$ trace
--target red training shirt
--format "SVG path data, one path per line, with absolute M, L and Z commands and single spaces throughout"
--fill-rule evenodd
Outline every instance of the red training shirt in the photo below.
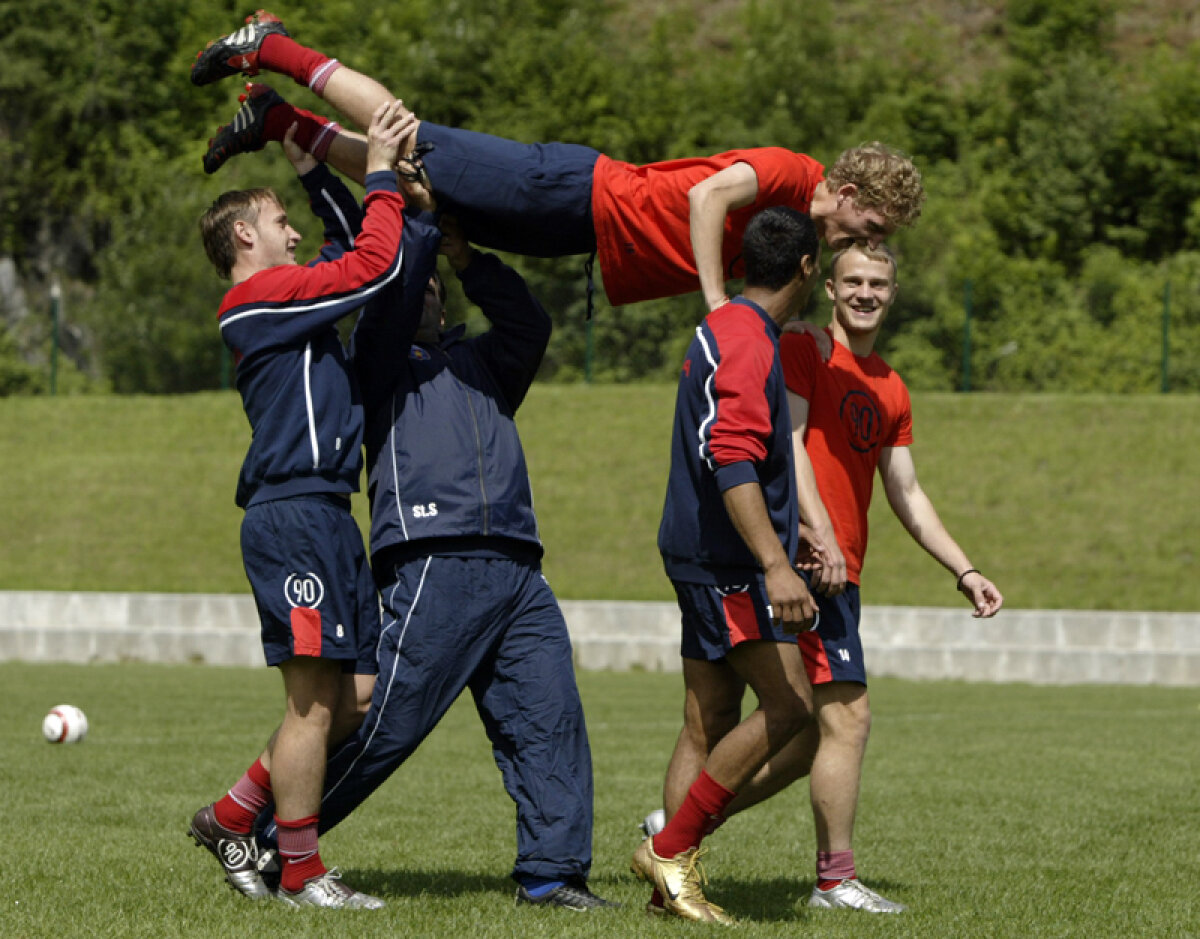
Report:
M 784 204 L 807 214 L 816 186 L 823 180 L 823 166 L 807 155 L 775 147 L 731 151 L 707 157 L 681 159 L 638 166 L 600 155 L 593 173 L 592 206 L 598 253 L 606 293 L 613 306 L 687 293 L 700 289 L 691 242 L 688 191 L 702 180 L 737 162 L 751 164 L 758 179 L 758 194 L 753 203 L 726 216 L 722 260 L 726 279 L 743 276 L 740 258 L 742 235 L 751 217 L 764 208 Z
M 822 362 L 812 336 L 784 332 L 781 341 L 781 356 L 787 389 L 810 402 L 804 447 L 812 464 L 821 500 L 830 516 L 837 540 L 845 558 L 849 580 L 858 585 L 868 540 L 868 512 L 875 474 L 882 447 L 910 446 L 913 440 L 910 396 L 902 379 L 876 352 L 861 358 L 835 340 L 829 363 Z

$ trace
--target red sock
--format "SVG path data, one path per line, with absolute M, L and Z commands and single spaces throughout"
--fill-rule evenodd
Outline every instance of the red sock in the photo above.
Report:
M 845 880 L 855 878 L 856 874 L 853 849 L 849 849 L 844 851 L 830 852 L 817 851 L 817 867 L 818 887 L 822 890 L 828 890 Z
M 221 800 L 214 805 L 214 816 L 221 826 L 231 831 L 241 834 L 248 834 L 259 811 L 267 805 L 271 798 L 271 783 L 269 773 L 262 765 L 260 760 L 256 760 L 242 777 Z
M 318 837 L 317 832 L 319 817 L 315 815 L 293 820 L 283 820 L 275 815 L 279 855 L 283 863 L 280 887 L 291 892 L 299 892 L 306 881 L 320 876 L 327 871 L 321 860 L 318 849 Z
M 292 122 L 298 125 L 295 139 L 298 145 L 319 160 L 324 161 L 331 143 L 341 129 L 337 122 L 284 102 L 268 109 L 263 119 L 264 139 L 268 141 L 282 141 Z
M 690 788 L 684 802 L 660 833 L 654 836 L 652 844 L 654 851 L 659 857 L 670 858 L 691 848 L 698 846 L 714 821 L 720 818 L 736 794 L 717 783 L 705 770 L 700 775 Z
M 329 77 L 340 65 L 338 60 L 330 58 L 315 50 L 303 46 L 286 36 L 271 34 L 263 39 L 258 56 L 259 69 L 271 71 L 286 75 L 299 84 L 308 87 L 316 93 L 321 94 Z

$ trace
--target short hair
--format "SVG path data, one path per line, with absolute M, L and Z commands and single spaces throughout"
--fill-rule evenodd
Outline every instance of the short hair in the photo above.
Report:
M 856 251 L 872 261 L 885 262 L 889 264 L 891 276 L 893 281 L 897 280 L 898 266 L 893 252 L 884 243 L 874 247 L 864 244 L 860 245 L 855 244 L 838 251 L 832 257 L 830 269 L 830 279 L 836 279 L 838 266 L 842 258 L 851 251 Z
M 859 208 L 879 210 L 892 225 L 898 228 L 912 225 L 919 217 L 925 197 L 921 175 L 908 156 L 877 141 L 845 150 L 826 172 L 826 178 L 835 189 L 845 184 L 854 184 L 858 191 L 853 200 Z
M 781 290 L 797 273 L 805 256 L 811 257 L 815 263 L 819 256 L 819 237 L 814 224 L 808 215 L 786 206 L 775 206 L 760 211 L 750 220 L 743 235 L 742 252 L 745 268 L 745 286 Z
M 254 188 L 256 189 L 228 191 L 217 198 L 199 220 L 200 233 L 206 254 L 222 278 L 228 279 L 237 260 L 237 254 L 233 234 L 236 221 L 257 222 L 260 205 L 272 201 L 283 209 L 284 203 L 271 188 Z

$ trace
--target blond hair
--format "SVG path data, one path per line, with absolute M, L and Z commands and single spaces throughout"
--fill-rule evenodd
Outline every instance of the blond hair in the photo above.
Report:
M 912 225 L 919 216 L 925 197 L 921 175 L 907 156 L 876 141 L 845 150 L 828 170 L 826 176 L 834 189 L 850 183 L 858 188 L 853 200 L 859 208 L 879 210 L 896 228 Z
M 897 280 L 897 263 L 893 253 L 884 243 L 874 247 L 864 244 L 854 244 L 836 252 L 831 259 L 830 272 L 830 279 L 836 280 L 838 267 L 841 260 L 846 254 L 852 251 L 857 251 L 871 261 L 887 263 L 890 267 L 890 271 L 893 282 Z
M 234 226 L 237 221 L 256 223 L 261 205 L 272 202 L 283 208 L 283 203 L 271 188 L 257 188 L 225 192 L 215 200 L 199 221 L 200 232 L 206 254 L 223 279 L 228 279 L 237 260 L 237 252 L 234 237 Z

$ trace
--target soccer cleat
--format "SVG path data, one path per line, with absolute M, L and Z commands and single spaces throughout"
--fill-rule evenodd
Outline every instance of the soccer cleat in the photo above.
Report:
M 660 857 L 653 851 L 653 838 L 647 837 L 637 849 L 631 861 L 630 868 L 638 877 L 653 884 L 662 896 L 666 912 L 689 920 L 734 925 L 737 921 L 721 908 L 706 899 L 701 888 L 702 882 L 707 882 L 699 862 L 702 852 L 701 848 L 691 848 L 669 859 Z
M 587 912 L 595 909 L 612 908 L 619 908 L 621 904 L 606 900 L 592 893 L 584 881 L 574 881 L 555 887 L 539 897 L 532 897 L 524 886 L 518 886 L 515 901 L 517 905 L 525 904 L 564 908 L 577 912 Z
M 809 907 L 823 909 L 854 909 L 874 913 L 901 913 L 907 909 L 904 905 L 887 899 L 864 885 L 856 877 L 844 880 L 827 890 L 821 890 L 819 885 L 815 886 L 809 900 Z
M 241 72 L 251 76 L 258 73 L 258 58 L 263 40 L 269 35 L 288 35 L 286 28 L 276 16 L 264 10 L 259 10 L 254 14 L 246 18 L 247 25 L 212 42 L 198 54 L 191 68 L 191 82 L 195 85 L 202 86 Z
M 270 108 L 285 102 L 283 98 L 269 86 L 260 84 L 247 84 L 247 93 L 239 97 L 242 105 L 229 124 L 221 126 L 214 137 L 210 139 L 208 149 L 203 157 L 204 171 L 208 174 L 214 173 L 229 159 L 235 155 L 260 150 L 265 146 L 265 117 Z
M 198 810 L 190 823 L 189 834 L 197 845 L 205 848 L 217 858 L 225 873 L 225 878 L 232 888 L 248 898 L 257 900 L 270 898 L 272 894 L 263 881 L 257 868 L 258 848 L 252 834 L 240 834 L 227 830 L 217 822 L 212 804 Z
M 652 837 L 662 831 L 666 825 L 666 819 L 665 812 L 662 808 L 654 810 L 646 816 L 638 826 L 646 837 Z
M 285 904 L 294 907 L 311 907 L 358 909 L 380 909 L 386 905 L 382 899 L 354 890 L 341 882 L 341 872 L 334 868 L 317 877 L 306 880 L 301 890 L 293 892 L 280 888 L 276 893 L 276 897 Z

